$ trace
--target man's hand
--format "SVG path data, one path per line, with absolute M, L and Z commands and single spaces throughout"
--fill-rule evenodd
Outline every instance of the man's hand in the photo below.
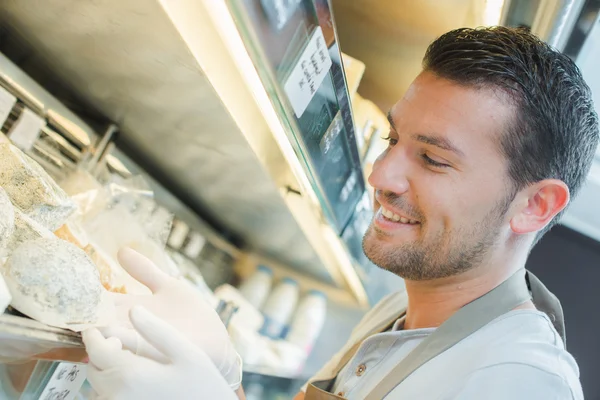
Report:
M 87 379 L 100 398 L 115 400 L 145 400 L 182 399 L 189 398 L 235 400 L 237 396 L 222 376 L 205 352 L 170 325 L 141 307 L 136 307 L 131 310 L 130 316 L 133 327 L 140 336 L 161 355 L 163 362 L 136 354 L 122 348 L 121 342 L 115 337 L 105 338 L 96 328 L 84 331 L 83 338 L 89 357 L 89 363 L 87 371 Z
M 185 281 L 168 276 L 142 255 L 130 249 L 122 249 L 118 255 L 119 262 L 130 275 L 150 289 L 152 295 L 111 294 L 116 306 L 117 322 L 120 326 L 113 326 L 101 329 L 104 336 L 118 338 L 125 348 L 145 357 L 161 362 L 165 362 L 164 354 L 158 351 L 132 329 L 128 315 L 133 306 L 142 306 L 176 329 L 203 351 L 209 357 L 225 379 L 233 388 L 241 379 L 237 353 L 234 349 L 226 329 L 215 310 L 206 302 L 197 289 Z

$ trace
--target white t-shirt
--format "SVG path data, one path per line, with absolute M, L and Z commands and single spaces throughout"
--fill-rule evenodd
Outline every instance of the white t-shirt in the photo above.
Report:
M 572 356 L 566 351 L 562 341 L 546 314 L 535 310 L 516 310 L 503 315 L 421 367 L 408 377 L 387 396 L 385 400 L 448 400 L 452 399 L 469 400 L 474 399 L 498 400 L 502 399 L 523 400 L 583 399 L 578 367 Z M 363 399 L 380 380 L 429 334 L 435 329 L 427 329 L 390 331 L 374 335 L 365 340 L 349 363 L 339 373 L 332 391 L 351 400 Z M 365 335 L 381 315 L 389 315 L 390 308 L 397 308 L 399 293 L 385 299 L 369 312 L 353 332 L 349 341 L 311 381 L 326 378 L 335 367 L 346 350 L 359 338 Z

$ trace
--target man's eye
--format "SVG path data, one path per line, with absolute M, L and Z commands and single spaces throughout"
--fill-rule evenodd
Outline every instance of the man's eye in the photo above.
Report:
M 422 157 L 425 162 L 430 165 L 436 167 L 440 168 L 444 168 L 449 167 L 449 165 L 435 161 L 425 154 L 423 154 Z
M 387 137 L 382 138 L 383 140 L 388 141 L 389 145 L 392 146 L 396 145 L 398 143 L 398 139 L 393 138 L 389 136 Z

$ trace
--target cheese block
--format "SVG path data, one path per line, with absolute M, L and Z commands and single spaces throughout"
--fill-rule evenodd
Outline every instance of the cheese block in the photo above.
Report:
M 45 238 L 50 239 L 55 237 L 53 233 L 37 222 L 30 218 L 19 210 L 15 208 L 14 211 L 14 230 L 12 234 L 9 238 L 6 245 L 2 251 L 2 256 L 8 256 L 20 245 L 29 241 L 41 238 Z
M 14 205 L 34 220 L 53 232 L 64 224 L 68 217 L 76 211 L 76 205 L 49 175 L 43 169 L 40 165 L 14 146 L 8 143 L 0 143 L 0 185 L 7 193 Z
M 98 272 L 94 265 L 85 252 L 69 242 L 55 238 L 41 238 L 25 242 L 14 251 L 5 264 L 2 272 L 13 299 L 11 305 L 20 312 L 47 325 L 64 328 L 84 324 L 92 324 L 97 321 L 99 308 L 103 291 Z
M 10 239 L 13 235 L 15 222 L 14 208 L 8 196 L 4 190 L 0 187 L 0 254 L 7 247 Z

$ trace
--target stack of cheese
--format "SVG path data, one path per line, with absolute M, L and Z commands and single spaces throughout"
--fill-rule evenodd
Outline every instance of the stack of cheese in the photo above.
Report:
M 2 273 L 12 297 L 11 305 L 23 314 L 52 326 L 71 328 L 77 325 L 92 324 L 96 322 L 103 291 L 98 270 L 88 255 L 81 248 L 77 233 L 68 236 L 65 231 L 76 232 L 76 228 L 69 230 L 67 219 L 76 211 L 76 206 L 68 196 L 38 164 L 9 143 L 0 143 L 0 222 L 0 254 L 3 260 Z

